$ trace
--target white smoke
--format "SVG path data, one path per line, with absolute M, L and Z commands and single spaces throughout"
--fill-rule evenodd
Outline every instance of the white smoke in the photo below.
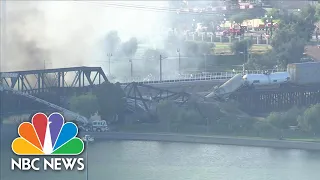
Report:
M 167 6 L 167 2 L 155 1 L 150 2 L 146 1 L 141 2 L 135 1 L 105 1 L 107 2 L 99 1 L 98 2 L 90 1 L 82 2 L 72 1 L 6 1 L 6 44 L 4 45 L 5 55 L 2 59 L 2 64 L 1 71 L 28 70 L 48 68 L 74 67 L 77 66 L 102 66 L 106 71 L 107 61 L 106 53 L 101 43 L 109 31 L 114 30 L 118 31 L 122 42 L 134 36 L 140 39 L 153 39 L 162 31 L 166 25 L 166 21 L 167 13 L 163 12 L 146 11 L 142 9 L 115 7 L 109 7 L 108 3 L 116 4 L 143 5 L 152 7 Z M 157 39 L 151 44 L 161 45 L 162 39 Z M 116 69 L 116 67 L 111 67 L 111 69 Z

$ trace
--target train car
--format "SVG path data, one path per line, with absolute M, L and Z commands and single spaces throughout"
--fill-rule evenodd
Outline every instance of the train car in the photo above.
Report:
M 285 84 L 289 82 L 290 80 L 290 74 L 287 72 L 275 72 L 277 73 L 265 74 L 247 74 L 243 76 L 244 81 L 246 86 L 248 86 L 256 88 L 270 88 L 279 87 L 283 84 Z
M 223 97 L 235 91 L 241 87 L 244 83 L 242 74 L 236 74 L 235 76 L 230 79 L 218 88 L 217 88 L 212 92 L 205 97 L 207 97 L 212 98 L 210 97 L 215 97 L 217 96 L 222 98 Z
M 287 69 L 287 71 L 290 75 L 290 81 L 292 84 L 299 85 L 305 85 L 316 84 L 320 84 L 320 63 L 318 62 L 307 62 L 303 63 L 298 63 L 288 64 Z

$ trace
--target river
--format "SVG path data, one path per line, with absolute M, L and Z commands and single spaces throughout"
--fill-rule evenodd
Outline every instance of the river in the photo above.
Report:
M 96 180 L 201 180 L 319 180 L 320 160 L 320 152 L 310 152 L 299 150 L 285 150 L 264 148 L 198 144 L 176 143 L 153 142 L 131 141 L 111 141 L 109 142 L 96 142 L 90 145 L 88 149 L 89 155 L 89 172 L 89 179 Z M 1 158 L 1 180 L 36 180 L 40 179 L 51 180 L 85 180 L 85 173 L 76 171 L 66 172 L 24 172 L 16 171 L 10 173 L 10 166 L 9 159 L 12 155 L 9 152 L 5 153 L 3 149 Z

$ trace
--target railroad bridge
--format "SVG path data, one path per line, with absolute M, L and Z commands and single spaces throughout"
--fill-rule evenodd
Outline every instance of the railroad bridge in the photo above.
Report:
M 311 106 L 309 105 L 320 103 L 320 84 L 317 85 L 303 86 L 296 87 L 291 87 L 272 89 L 256 90 L 240 89 L 239 91 L 232 93 L 228 98 L 233 99 L 239 102 L 243 111 L 253 113 L 266 113 L 276 111 L 284 111 L 289 109 L 294 106 L 301 107 Z
M 0 82 L 4 85 L 17 90 L 31 94 L 40 94 L 44 92 L 48 92 L 53 90 L 62 94 L 73 92 L 77 90 L 83 90 L 93 86 L 98 85 L 108 80 L 101 67 L 72 67 L 68 68 L 48 69 L 42 70 L 20 71 L 10 72 L 6 72 L 0 73 L 1 78 Z
M 12 88 L 35 96 L 66 108 L 65 99 L 77 93 L 87 92 L 104 82 L 110 82 L 100 67 L 72 67 L 70 68 L 65 68 L 27 71 L 3 72 L 0 75 L 1 84 Z M 267 90 L 253 90 L 241 89 L 228 97 L 239 102 L 243 110 L 247 112 L 264 113 L 275 111 L 279 111 L 288 109 L 294 106 L 306 106 L 320 102 L 320 85 L 314 85 L 316 86 L 295 87 Z M 148 111 L 152 103 L 157 102 L 163 99 L 168 99 L 178 101 L 183 103 L 190 99 L 190 93 L 179 91 L 168 90 L 169 85 L 184 82 L 193 83 L 198 85 L 202 81 L 207 84 L 211 82 L 221 82 L 227 80 L 226 76 L 213 76 L 211 77 L 202 77 L 190 79 L 168 80 L 161 82 L 157 81 L 153 82 L 130 82 L 121 83 L 125 91 L 128 101 L 138 107 Z M 43 108 L 43 105 L 37 105 L 20 97 L 7 96 L 1 91 L 1 103 L 10 102 L 10 107 L 6 104 L 2 110 L 6 111 L 10 109 L 29 110 L 28 108 L 32 106 Z M 210 89 L 205 89 L 202 91 L 206 92 Z M 167 84 L 161 87 L 161 83 Z
M 50 69 L 40 70 L 6 72 L 0 72 L 0 84 L 25 93 L 35 96 L 44 100 L 63 107 L 67 106 L 66 98 L 78 93 L 88 92 L 93 87 L 107 81 L 108 80 L 101 67 L 71 67 L 69 68 Z M 5 91 L 1 91 L 1 114 L 8 113 L 38 111 L 52 110 L 52 109 L 44 106 L 44 105 L 21 96 L 13 95 L 12 92 Z

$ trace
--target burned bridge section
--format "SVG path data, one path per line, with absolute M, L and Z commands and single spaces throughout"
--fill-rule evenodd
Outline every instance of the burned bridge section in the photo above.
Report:
M 156 104 L 163 100 L 170 100 L 182 105 L 187 102 L 190 98 L 190 94 L 182 91 L 183 92 L 175 92 L 168 90 L 155 87 L 146 84 L 134 82 L 132 82 L 123 88 L 124 91 L 126 96 L 128 109 L 133 112 L 138 112 L 138 110 L 142 110 L 150 114 L 152 114 L 151 110 L 155 110 L 155 104 Z
M 50 69 L 40 70 L 21 71 L 11 72 L 0 72 L 1 84 L 23 92 L 34 94 L 40 93 L 47 92 L 51 89 L 62 88 L 60 89 L 69 88 L 69 89 L 76 88 L 83 88 L 92 86 L 96 84 L 100 84 L 108 80 L 101 67 L 73 67 L 69 68 Z
M 231 94 L 229 98 L 233 99 L 239 102 L 242 110 L 249 113 L 267 113 L 275 111 L 284 111 L 289 109 L 295 106 L 301 107 L 310 106 L 310 105 L 320 103 L 320 85 L 315 85 L 311 86 L 290 87 L 273 89 L 257 90 L 240 90 Z

